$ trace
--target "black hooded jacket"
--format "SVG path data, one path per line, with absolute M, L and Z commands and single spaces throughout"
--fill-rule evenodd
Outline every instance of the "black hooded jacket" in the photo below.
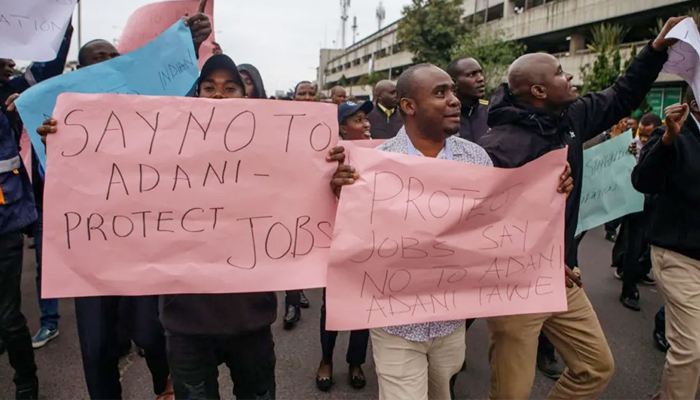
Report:
M 519 167 L 551 151 L 568 146 L 568 161 L 571 166 L 574 183 L 573 191 L 567 200 L 565 241 L 566 251 L 565 261 L 571 268 L 578 266 L 577 249 L 574 238 L 579 214 L 583 168 L 583 143 L 609 128 L 638 107 L 656 79 L 668 57 L 667 52 L 655 52 L 649 43 L 636 57 L 625 72 L 611 87 L 599 92 L 586 94 L 575 101 L 561 115 L 556 115 L 544 109 L 531 107 L 516 103 L 506 84 L 500 85 L 490 102 L 488 124 L 492 129 L 477 142 L 487 151 L 496 167 L 509 168 Z
M 238 66 L 239 72 L 244 72 L 248 73 L 253 81 L 254 85 L 254 90 L 252 98 L 265 99 L 267 97 L 262 79 L 260 74 L 257 68 L 250 64 L 242 64 Z

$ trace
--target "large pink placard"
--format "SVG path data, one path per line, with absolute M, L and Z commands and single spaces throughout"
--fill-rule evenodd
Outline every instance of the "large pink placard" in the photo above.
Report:
M 565 195 L 556 192 L 565 163 L 566 149 L 552 152 L 518 169 L 501 169 L 408 155 L 388 153 L 369 149 L 352 148 L 352 164 L 360 175 L 360 180 L 342 190 L 333 238 L 327 284 L 328 330 L 348 330 L 437 321 L 505 315 L 563 311 L 567 309 L 564 271 L 564 229 Z
M 326 268 L 337 202 L 328 184 L 337 165 L 324 160 L 338 138 L 336 108 L 329 104 L 245 99 L 219 100 L 192 98 L 115 95 L 61 94 L 53 115 L 59 121 L 58 133 L 49 137 L 44 221 L 43 292 L 44 298 L 107 295 L 138 295 L 184 293 L 219 293 L 272 291 L 325 286 Z
M 136 10 L 130 17 L 123 31 L 118 43 L 118 48 L 122 55 L 141 47 L 156 38 L 176 22 L 187 14 L 191 16 L 196 13 L 200 0 L 172 0 L 170 1 L 163 1 L 146 5 Z M 212 25 L 212 32 L 210 36 L 201 46 L 199 52 L 199 64 L 201 68 L 206 60 L 213 55 L 213 42 L 215 42 L 214 25 L 214 0 L 208 0 L 205 9 L 204 14 L 208 16 Z

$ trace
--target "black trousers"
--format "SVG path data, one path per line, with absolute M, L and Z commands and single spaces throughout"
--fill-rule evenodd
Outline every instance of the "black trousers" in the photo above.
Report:
M 9 362 L 15 372 L 13 380 L 18 390 L 26 389 L 37 385 L 36 367 L 30 334 L 25 316 L 21 313 L 21 277 L 23 261 L 23 248 L 24 240 L 23 235 L 20 231 L 11 233 L 0 235 L 0 339 L 6 344 Z
M 218 383 L 218 366 L 222 361 L 229 368 L 234 386 L 233 393 L 238 400 L 247 399 L 274 399 L 276 390 L 275 379 L 275 370 L 276 358 L 274 350 L 274 342 L 270 326 L 258 331 L 239 335 L 213 336 L 168 334 L 167 345 L 176 399 L 199 400 L 220 398 Z
M 369 330 L 355 330 L 350 333 L 349 345 L 346 357 L 346 362 L 352 366 L 360 366 L 364 364 L 366 360 L 366 356 L 369 338 Z M 321 308 L 320 329 L 320 336 L 322 348 L 322 356 L 325 363 L 332 363 L 334 350 L 338 333 L 337 331 L 330 331 L 326 330 L 326 291 L 324 287 L 323 294 L 323 303 Z
M 292 305 L 299 307 L 301 303 L 301 290 L 292 290 L 290 291 L 286 291 L 285 301 L 285 305 L 287 306 Z
M 645 265 L 640 261 L 645 251 L 646 243 L 645 239 L 646 219 L 643 211 L 638 213 L 630 214 L 624 217 L 623 225 L 624 233 L 624 256 L 622 264 L 623 276 L 623 291 L 635 291 L 637 282 L 646 274 Z
M 611 266 L 617 268 L 622 268 L 624 262 L 627 232 L 627 229 L 624 222 L 620 227 L 612 252 L 612 261 Z
M 119 356 L 119 345 L 118 324 L 123 326 L 136 345 L 144 349 L 146 361 L 152 376 L 154 394 L 160 394 L 165 390 L 170 372 L 167 359 L 165 338 L 163 329 L 158 318 L 158 296 L 128 297 L 109 297 L 98 297 L 76 298 L 75 306 L 84 371 L 89 394 L 92 399 L 121 399 L 120 373 L 118 368 Z

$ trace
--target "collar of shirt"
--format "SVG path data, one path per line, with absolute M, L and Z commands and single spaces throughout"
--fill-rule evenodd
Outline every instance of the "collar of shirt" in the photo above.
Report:
M 444 159 L 453 160 L 453 155 L 447 140 L 445 142 L 443 149 L 439 153 L 436 158 L 440 159 L 440 158 Z M 424 156 L 420 151 L 416 149 L 409 137 L 407 136 L 408 154 L 415 155 Z
M 395 108 L 390 110 L 391 109 L 388 109 L 379 103 L 377 101 L 377 105 L 381 111 L 382 111 L 386 114 L 387 118 L 391 117 L 395 111 Z

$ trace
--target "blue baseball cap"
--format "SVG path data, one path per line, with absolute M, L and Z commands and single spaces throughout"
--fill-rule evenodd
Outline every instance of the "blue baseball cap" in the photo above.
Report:
M 343 103 L 338 106 L 338 122 L 341 124 L 349 117 L 355 114 L 359 111 L 364 111 L 367 115 L 373 110 L 374 106 L 371 101 L 367 100 L 362 103 L 358 104 L 353 102 L 348 101 Z

